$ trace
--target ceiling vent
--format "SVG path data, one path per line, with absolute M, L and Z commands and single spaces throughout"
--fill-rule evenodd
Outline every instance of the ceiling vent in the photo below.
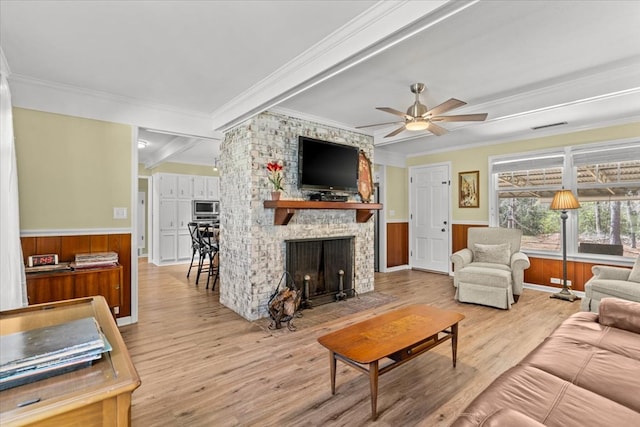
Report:
M 537 126 L 530 128 L 533 130 L 538 130 L 552 127 L 564 125 L 568 124 L 568 122 L 564 121 L 562 122 L 560 122 L 549 124 Z

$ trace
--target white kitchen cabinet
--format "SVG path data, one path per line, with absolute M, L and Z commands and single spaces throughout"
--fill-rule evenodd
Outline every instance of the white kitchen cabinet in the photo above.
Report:
M 188 224 L 192 219 L 192 200 L 219 200 L 219 177 L 213 177 L 164 173 L 153 174 L 153 200 L 152 242 L 151 261 L 157 265 L 187 262 L 191 259 L 192 249 L 191 238 L 188 228 Z
M 172 198 L 176 197 L 177 191 L 177 176 L 169 174 L 158 174 L 159 184 L 159 196 L 162 198 Z
M 177 259 L 180 261 L 190 260 L 192 253 L 192 242 L 190 234 L 189 234 L 188 230 L 185 232 L 180 230 L 177 235 L 178 242 L 177 245 Z
M 181 199 L 193 199 L 193 192 L 192 187 L 193 181 L 193 177 L 189 175 L 177 175 L 177 197 Z
M 188 231 L 188 223 L 191 222 L 192 215 L 191 214 L 191 204 L 192 204 L 191 200 L 179 200 L 177 203 L 177 229 L 179 232 Z
M 199 200 L 208 199 L 206 182 L 207 178 L 204 176 L 193 176 L 193 198 Z
M 161 232 L 159 242 L 159 262 L 161 263 L 172 262 L 176 260 L 177 239 L 177 235 L 175 231 L 169 231 L 165 232 Z
M 206 192 L 208 200 L 220 200 L 219 183 L 219 177 L 206 177 Z
M 175 230 L 177 223 L 177 201 L 174 199 L 162 199 L 159 203 L 159 213 L 158 217 L 159 225 L 160 230 Z

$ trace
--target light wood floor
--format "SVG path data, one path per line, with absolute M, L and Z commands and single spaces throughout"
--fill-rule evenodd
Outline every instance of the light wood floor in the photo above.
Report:
M 205 290 L 203 284 L 196 286 L 185 277 L 187 265 L 157 267 L 142 260 L 139 265 L 139 323 L 123 327 L 121 331 L 143 383 L 133 394 L 132 418 L 134 427 L 151 426 L 385 426 L 448 426 L 465 406 L 499 374 L 519 361 L 551 332 L 560 322 L 579 309 L 579 302 L 572 303 L 549 298 L 549 294 L 526 289 L 519 302 L 508 311 L 455 302 L 451 277 L 418 271 L 403 271 L 376 275 L 375 290 L 397 297 L 394 302 L 337 319 L 329 319 L 294 333 L 269 333 L 255 323 L 248 322 L 218 302 L 218 291 Z M 338 362 L 336 396 L 330 394 L 329 364 L 328 351 L 316 342 L 320 335 L 379 313 L 412 303 L 426 303 L 463 313 L 466 317 L 460 324 L 457 368 L 452 368 L 450 344 L 444 344 L 380 378 L 378 404 L 379 417 L 375 423 L 370 421 L 370 399 L 368 377 Z M 312 316 L 313 312 L 305 311 L 305 316 Z

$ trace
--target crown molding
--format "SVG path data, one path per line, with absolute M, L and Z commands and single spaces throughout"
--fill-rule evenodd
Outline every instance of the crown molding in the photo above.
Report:
M 428 1 L 379 2 L 347 24 L 235 98 L 212 113 L 214 129 L 224 131 L 234 127 L 251 117 L 263 111 L 271 109 L 276 105 L 306 90 L 428 28 L 475 4 L 478 0 L 466 2 Z
M 306 121 L 316 123 L 327 126 L 352 132 L 369 136 L 373 136 L 371 134 L 367 133 L 341 122 L 335 121 L 322 117 L 298 111 L 276 106 L 267 110 L 270 112 L 287 116 Z
M 168 105 L 145 102 L 138 99 L 35 78 L 18 74 L 11 74 L 9 81 L 12 92 L 12 103 L 16 107 L 126 124 L 148 128 L 159 129 L 212 138 L 222 138 L 222 133 L 212 131 L 209 114 L 179 109 Z

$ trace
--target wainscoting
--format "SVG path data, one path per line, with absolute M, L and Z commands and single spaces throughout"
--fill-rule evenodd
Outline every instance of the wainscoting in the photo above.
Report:
M 119 263 L 122 267 L 122 285 L 120 291 L 120 297 L 121 303 L 117 317 L 131 316 L 131 234 L 99 234 L 95 235 L 53 236 L 25 237 L 21 238 L 22 249 L 25 265 L 29 256 L 39 254 L 58 254 L 59 262 L 74 262 L 76 253 L 90 253 L 112 251 L 118 254 Z
M 409 226 L 408 222 L 400 222 L 396 223 L 386 223 L 387 241 L 387 268 L 409 264 L 409 240 L 408 236 Z

